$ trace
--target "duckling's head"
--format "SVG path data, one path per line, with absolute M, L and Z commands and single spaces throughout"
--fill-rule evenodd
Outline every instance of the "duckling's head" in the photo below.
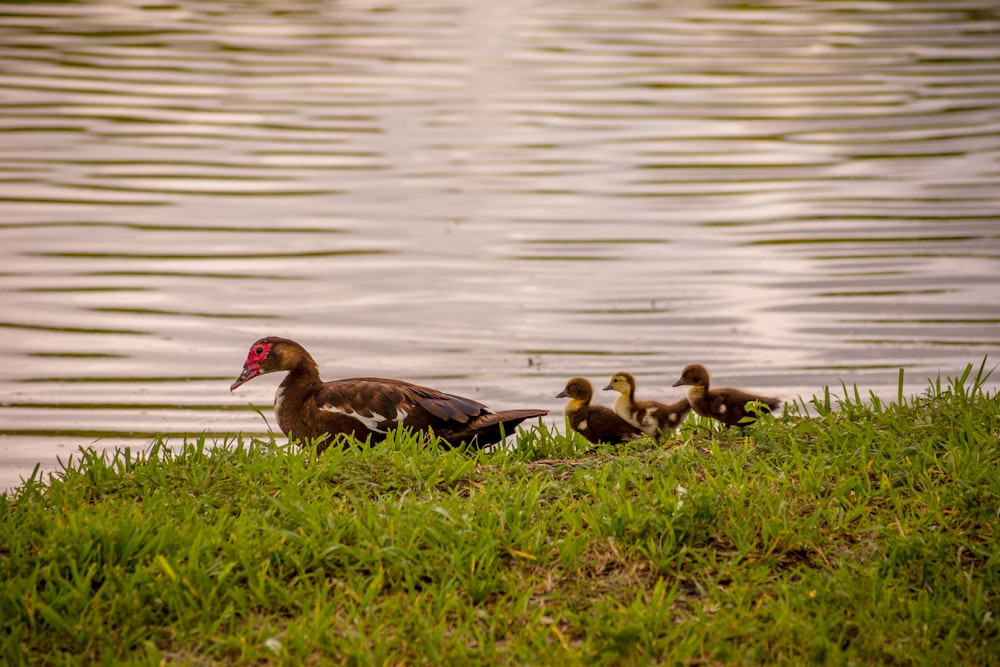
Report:
M 633 375 L 627 372 L 619 372 L 612 376 L 609 384 L 603 390 L 615 390 L 625 396 L 631 396 L 634 392 L 636 383 Z
M 591 383 L 586 378 L 576 377 L 568 381 L 563 391 L 556 395 L 557 398 L 568 398 L 585 403 L 591 400 L 593 393 L 593 388 Z
M 231 386 L 231 391 L 255 377 L 266 373 L 292 369 L 306 359 L 314 364 L 308 353 L 301 345 L 292 340 L 274 336 L 270 336 L 259 339 L 252 344 L 240 375 Z
M 679 379 L 672 385 L 675 387 L 683 385 L 689 385 L 696 388 L 707 389 L 709 385 L 709 374 L 706 368 L 700 364 L 691 364 L 684 368 Z

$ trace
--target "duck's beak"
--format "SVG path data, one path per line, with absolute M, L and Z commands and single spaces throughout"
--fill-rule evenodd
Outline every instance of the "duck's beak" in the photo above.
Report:
M 554 396 L 557 398 L 564 398 L 568 397 L 568 395 L 566 391 L 565 390 Z
M 612 390 L 612 388 L 613 388 L 611 384 L 609 384 L 602 389 L 606 391 L 608 390 Z
M 684 380 L 683 379 L 679 379 L 671 386 L 676 387 L 681 386 L 681 385 L 685 384 Z
M 238 378 L 231 385 L 230 390 L 233 391 L 237 388 L 251 379 L 261 374 L 260 368 L 258 364 L 249 364 L 249 363 L 244 366 L 242 371 Z

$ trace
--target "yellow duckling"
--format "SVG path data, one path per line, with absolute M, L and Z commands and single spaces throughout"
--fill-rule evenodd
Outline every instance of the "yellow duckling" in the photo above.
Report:
M 641 431 L 624 420 L 609 408 L 599 405 L 592 405 L 593 386 L 586 378 L 576 377 L 568 381 L 563 391 L 557 394 L 557 398 L 570 398 L 565 409 L 571 428 L 582 435 L 591 443 L 604 443 L 616 445 L 628 441 L 639 439 L 643 435 Z
M 670 405 L 652 400 L 637 400 L 635 396 L 636 382 L 634 376 L 627 372 L 619 372 L 612 376 L 611 381 L 604 389 L 617 391 L 621 394 L 616 400 L 614 406 L 615 412 L 622 418 L 649 436 L 655 437 L 662 436 L 678 427 L 691 409 L 689 402 L 686 398 Z
M 761 409 L 769 412 L 778 408 L 781 403 L 781 399 L 759 395 L 732 388 L 710 389 L 710 375 L 706 368 L 699 364 L 691 364 L 683 369 L 680 379 L 675 382 L 673 386 L 689 385 L 688 400 L 694 412 L 702 416 L 718 420 L 727 426 L 738 425 L 746 418 L 753 419 L 753 415 L 747 413 L 746 404 L 753 401 L 762 404 Z

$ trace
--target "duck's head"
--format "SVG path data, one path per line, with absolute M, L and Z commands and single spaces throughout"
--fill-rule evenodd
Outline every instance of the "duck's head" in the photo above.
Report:
M 709 385 L 709 374 L 706 368 L 700 364 L 691 364 L 684 368 L 679 379 L 672 385 L 675 387 L 683 385 L 687 385 L 698 388 L 706 389 Z
M 308 356 L 303 347 L 293 340 L 271 336 L 262 338 L 252 344 L 240 375 L 231 386 L 232 391 L 256 376 L 275 371 L 288 370 L 294 367 L 300 362 L 302 355 Z
M 570 398 L 577 401 L 588 402 L 591 400 L 593 393 L 593 388 L 591 383 L 586 378 L 576 377 L 568 381 L 563 391 L 556 395 L 556 398 Z
M 626 396 L 631 396 L 634 392 L 636 383 L 633 375 L 627 372 L 619 372 L 612 376 L 609 384 L 603 390 L 614 390 Z

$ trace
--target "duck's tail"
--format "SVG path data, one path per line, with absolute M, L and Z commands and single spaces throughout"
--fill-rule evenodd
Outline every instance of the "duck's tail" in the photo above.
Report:
M 449 445 L 456 447 L 464 443 L 469 446 L 480 448 L 484 448 L 499 442 L 507 436 L 514 434 L 518 425 L 525 420 L 546 415 L 550 411 L 541 409 L 514 409 L 501 411 L 484 413 L 471 419 L 467 422 L 447 431 L 437 431 L 436 434 L 445 440 Z

